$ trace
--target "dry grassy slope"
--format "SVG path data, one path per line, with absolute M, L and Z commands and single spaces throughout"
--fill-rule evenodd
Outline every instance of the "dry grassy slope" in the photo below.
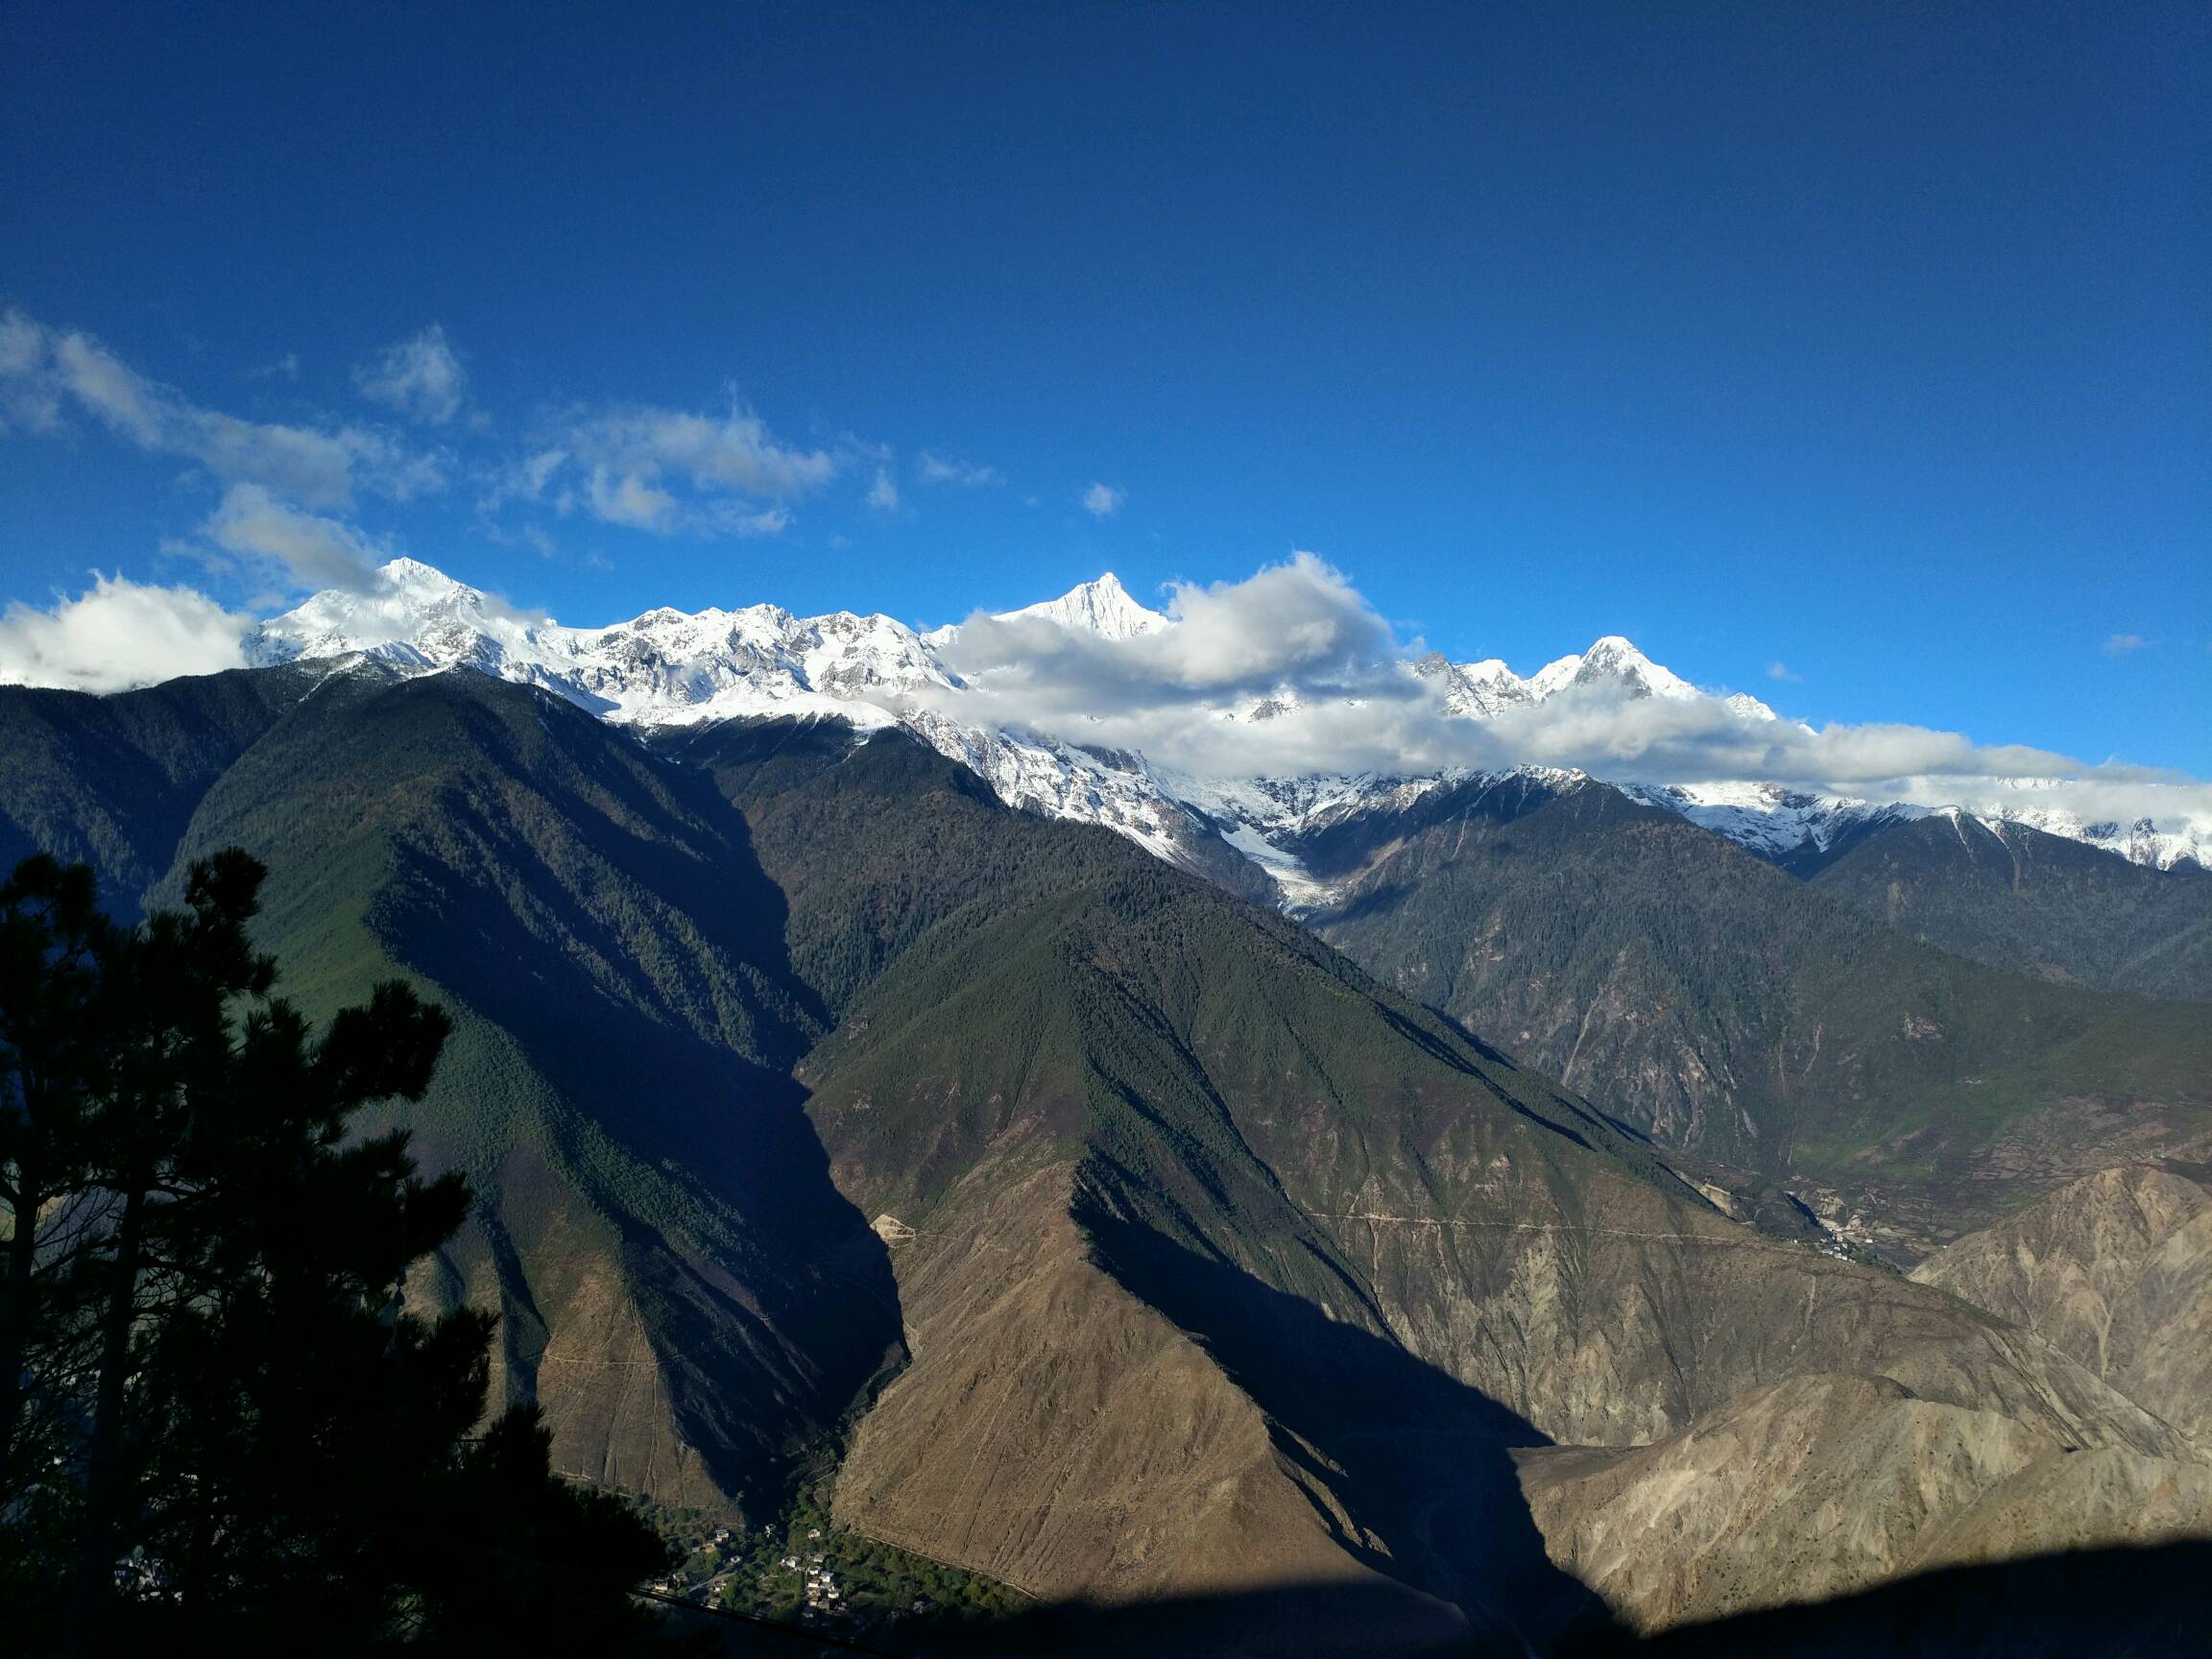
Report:
M 1369 1245 L 1368 1276 L 1407 1347 L 1514 1407 L 1553 1440 L 1629 1446 L 1674 1432 L 1745 1389 L 1802 1373 L 1840 1369 L 1897 1377 L 1935 1400 L 2000 1409 L 2054 1434 L 2164 1449 L 2161 1427 L 2080 1370 L 1952 1302 L 1884 1273 L 1759 1235 L 1599 1168 L 1580 1172 L 1568 1204 L 1551 1191 L 1438 1193 L 1428 1218 L 1340 1223 L 1335 1234 L 1349 1252 Z
M 451 1295 L 503 1312 L 491 1381 L 493 1399 L 537 1400 L 553 1433 L 552 1465 L 563 1474 L 650 1495 L 664 1503 L 717 1507 L 733 1497 L 726 1472 L 721 1477 L 699 1448 L 700 1427 L 680 1418 L 681 1392 L 696 1383 L 663 1358 L 626 1274 L 623 1238 L 533 1146 L 518 1142 L 491 1169 L 477 1172 L 477 1212 L 444 1262 Z
M 1671 1438 L 1634 1451 L 1544 1450 L 1521 1455 L 1523 1486 L 1555 1561 L 1604 1596 L 1623 1621 L 1645 1629 L 1849 1593 L 1911 1572 L 2091 1545 L 2151 1542 L 2200 1531 L 2212 1507 L 2212 1469 L 2178 1447 L 2163 1457 L 2124 1444 L 2083 1447 L 2041 1422 L 1930 1399 L 1885 1376 L 1809 1374 L 1746 1393 Z
M 1987 1387 L 1936 1375 L 1959 1351 L 1931 1348 L 1884 1376 L 1803 1375 L 1730 1402 L 1667 1440 L 1629 1453 L 1551 1449 L 1522 1455 L 1523 1484 L 1554 1558 L 1645 1628 L 1860 1591 L 1887 1576 L 2087 1547 L 2150 1543 L 2212 1533 L 2212 1470 L 2200 1444 L 2212 1416 L 2212 1193 L 2172 1171 L 2126 1166 L 2080 1179 L 1998 1227 L 1964 1237 L 1925 1262 L 1913 1276 L 2017 1323 L 1998 1337 L 2024 1374 L 2096 1376 L 2179 1431 L 2094 1437 Z M 1975 1409 L 1977 1396 L 2004 1408 Z
M 1111 1599 L 1270 1584 L 1361 1583 L 1394 1589 L 1407 1636 L 1430 1640 L 1465 1626 L 1456 1611 L 1377 1574 L 1343 1547 L 1377 1548 L 1312 1470 L 1313 1453 L 1279 1443 L 1280 1431 L 1198 1342 L 1101 1270 L 1069 1214 L 1072 1172 L 1062 1165 L 1015 1175 L 986 1164 L 933 1212 L 932 1225 L 893 1244 L 913 1362 L 865 1418 L 844 1465 L 836 1497 L 841 1514 L 884 1539 L 976 1567 L 1040 1597 Z
M 2212 1448 L 2212 1190 L 2181 1174 L 2150 1166 L 2112 1168 L 2075 1182 L 2001 1225 L 1960 1238 L 1923 1263 L 1912 1275 L 2023 1325 L 2200 1443 Z

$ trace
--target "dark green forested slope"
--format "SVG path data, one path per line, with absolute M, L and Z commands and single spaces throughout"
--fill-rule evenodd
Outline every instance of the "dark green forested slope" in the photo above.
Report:
M 925 1071 L 949 1098 L 988 1107 L 991 1084 L 1013 1081 L 1015 1094 L 1070 1102 L 1046 1124 L 1062 1144 L 1074 1146 L 1117 1118 L 1127 1097 L 1180 1094 L 1176 1108 L 1195 1119 L 1217 1112 L 1220 1093 L 1278 1090 L 1286 1065 L 1334 1066 L 1326 1086 L 1343 1111 L 1363 1115 L 1405 1084 L 1408 1064 L 1469 1080 L 1475 1094 L 1666 1181 L 1641 1142 L 1417 1004 L 1393 995 L 1301 927 L 1164 865 L 1124 839 L 1006 810 L 969 771 L 897 734 L 855 746 L 841 730 L 735 727 L 699 740 L 688 753 L 744 810 L 760 862 L 787 898 L 793 971 L 821 993 L 834 1031 L 807 1059 L 805 1070 L 910 1090 Z M 935 1120 L 967 1156 L 1000 1131 L 1000 1118 Z M 1138 1087 L 1118 1073 L 1166 1062 L 1203 1067 L 1213 1081 L 1204 1088 L 1156 1072 Z M 930 1162 L 922 1147 L 886 1144 L 878 1161 L 926 1184 Z M 864 1140 L 897 1132 L 877 1121 Z M 1227 1022 L 1209 1026 L 1201 1007 Z
M 156 687 L 106 697 L 74 691 L 8 687 L 0 698 L 0 869 L 37 850 L 100 870 L 104 896 L 121 919 L 135 920 L 145 889 L 166 872 L 192 810 L 214 779 L 322 676 L 320 666 L 235 672 L 177 680 Z
M 1963 814 L 1944 814 L 1882 828 L 1812 874 L 1810 883 L 1816 891 L 1856 903 L 1895 930 L 1972 960 L 2096 988 L 2198 999 L 2212 998 L 2212 873 L 2189 863 L 2166 872 L 2135 865 L 2104 851 L 2012 823 L 1994 829 Z
M 1883 1191 L 1908 1209 L 1960 1205 L 1982 1214 L 2054 1179 L 2111 1161 L 2133 1145 L 2171 1144 L 2201 1132 L 2212 1098 L 2212 1026 L 2200 1008 L 2082 990 L 1991 969 L 1929 948 L 1672 815 L 1637 805 L 1601 784 L 1441 792 L 1401 822 L 1344 825 L 1303 849 L 1315 872 L 1349 883 L 1346 899 L 1312 924 L 1374 973 L 1459 1019 L 1671 1143 L 1754 1167 Z

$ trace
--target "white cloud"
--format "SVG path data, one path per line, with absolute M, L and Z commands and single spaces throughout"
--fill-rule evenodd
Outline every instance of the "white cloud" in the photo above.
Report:
M 337 588 L 364 591 L 375 582 L 375 566 L 391 556 L 391 550 L 345 522 L 291 506 L 256 484 L 233 485 L 200 531 L 215 547 L 252 567 L 279 572 L 293 585 L 316 589 Z
M 461 411 L 467 393 L 467 373 L 440 325 L 433 324 L 416 335 L 391 345 L 354 370 L 353 380 L 362 396 L 419 421 L 440 425 L 452 420 Z
M 244 665 L 240 640 L 252 617 L 228 611 L 204 595 L 186 588 L 145 585 L 94 572 L 94 587 L 74 598 L 59 597 L 50 610 L 12 601 L 0 614 L 0 683 L 107 692 L 189 674 L 209 673 Z
M 1081 504 L 1085 510 L 1099 518 L 1111 517 L 1117 514 L 1126 498 L 1126 491 L 1099 482 L 1094 482 L 1082 495 Z
M 722 417 L 635 406 L 603 414 L 578 423 L 572 430 L 571 445 L 584 460 L 648 476 L 668 472 L 686 476 L 694 486 L 783 499 L 801 496 L 827 482 L 836 469 L 833 458 L 823 450 L 804 450 L 780 443 L 757 416 L 737 407 Z
M 311 507 L 344 505 L 359 488 L 400 500 L 434 492 L 445 484 L 445 458 L 410 448 L 387 433 L 349 425 L 329 427 L 254 421 L 195 404 L 179 392 L 140 374 L 88 334 L 49 328 L 16 310 L 0 317 L 0 412 L 11 424 L 36 431 L 57 431 L 71 413 L 91 417 L 121 439 L 147 452 L 189 459 L 224 484 L 253 483 Z
M 778 533 L 791 521 L 788 503 L 813 492 L 835 474 L 838 463 L 830 453 L 781 443 L 757 416 L 736 405 L 720 418 L 637 405 L 571 417 L 554 443 L 539 450 L 493 492 L 496 498 L 546 499 L 561 512 L 580 508 L 604 521 L 661 534 L 753 536 Z
M 534 453 L 518 465 L 517 473 L 523 487 L 531 500 L 541 497 L 553 474 L 568 457 L 564 449 L 554 448 Z
M 1788 668 L 1785 663 L 1777 660 L 1769 663 L 1766 671 L 1767 677 L 1777 682 L 1797 683 L 1801 681 L 1801 676 Z
M 717 533 L 740 537 L 768 536 L 779 535 L 788 528 L 793 516 L 787 508 L 750 509 L 734 504 L 724 504 L 711 515 L 709 520 Z
M 591 514 L 605 522 L 662 534 L 678 529 L 685 511 L 674 495 L 635 472 L 619 472 L 605 467 L 594 467 L 587 482 L 587 499 Z
M 886 469 L 878 468 L 864 501 L 871 511 L 887 515 L 896 514 L 900 505 L 899 490 Z
M 1309 552 L 1240 582 L 1175 587 L 1167 610 L 1177 626 L 1125 640 L 1110 639 L 1040 617 L 974 615 L 962 624 L 948 655 L 979 696 L 1017 705 L 1016 722 L 1069 715 L 1092 716 L 1211 705 L 1222 699 L 1262 694 L 1292 684 L 1316 696 L 1418 696 L 1417 685 L 1397 670 L 1397 648 L 1388 625 L 1338 571 Z
M 680 534 L 743 537 L 778 535 L 792 521 L 789 510 L 781 506 L 765 507 L 729 496 L 687 501 L 646 475 L 595 466 L 586 477 L 580 505 L 600 521 L 659 535 Z M 565 492 L 561 498 L 565 505 L 573 499 Z
M 916 459 L 915 469 L 918 478 L 925 483 L 956 485 L 962 487 L 999 487 L 1006 482 L 1003 473 L 994 467 L 973 464 L 938 456 L 928 451 L 922 451 Z
M 2149 642 L 2143 636 L 2128 633 L 2116 633 L 2107 637 L 2101 648 L 2107 654 L 2118 656 L 2130 654 L 2146 648 Z
M 502 508 L 513 502 L 547 506 L 563 514 L 573 511 L 577 503 L 574 485 L 555 483 L 570 458 L 568 451 L 556 445 L 534 450 L 517 459 L 506 459 L 482 469 L 477 475 L 483 489 L 475 506 L 481 521 L 495 534 L 500 534 L 492 521 Z
M 54 431 L 61 422 L 61 393 L 49 369 L 49 347 L 46 329 L 16 310 L 0 313 L 0 432 L 16 429 L 37 432 Z

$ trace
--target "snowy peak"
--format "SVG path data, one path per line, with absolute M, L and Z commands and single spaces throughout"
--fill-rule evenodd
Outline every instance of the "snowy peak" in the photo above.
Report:
M 1059 597 L 998 615 L 1000 620 L 1035 618 L 1050 621 L 1069 629 L 1093 633 L 1109 639 L 1121 640 L 1158 632 L 1171 625 L 1169 617 L 1142 606 L 1131 596 L 1111 570 Z
M 315 594 L 293 611 L 261 622 L 244 641 L 248 661 L 258 664 L 364 653 L 410 665 L 444 667 L 465 662 L 484 667 L 488 656 L 527 635 L 534 621 L 490 600 L 486 594 L 413 559 L 399 558 L 377 568 L 370 585 L 361 590 L 330 589 Z
M 1619 784 L 1622 791 L 1646 804 L 1666 808 L 1763 856 L 1781 861 L 1809 853 L 1824 853 L 1839 843 L 1887 824 L 1940 816 L 1964 834 L 1964 826 L 1975 823 L 2002 838 L 2009 827 L 2024 827 L 2104 850 L 2139 866 L 2168 870 L 2189 861 L 2212 870 L 2212 824 L 2177 813 L 2164 830 L 2153 820 L 2090 821 L 2065 809 L 2020 804 L 2019 791 L 1999 783 L 1978 798 L 1934 805 L 1791 790 L 1772 783 L 1715 782 L 1665 785 Z
M 1538 671 L 1526 684 L 1535 699 L 1540 701 L 1569 690 L 1602 690 L 1632 698 L 1655 697 L 1680 701 L 1695 700 L 1701 695 L 1696 688 L 1644 655 L 1634 644 L 1623 637 L 1609 636 L 1595 641 L 1584 654 L 1560 658 Z
M 365 656 L 406 674 L 464 668 L 543 688 L 613 722 L 653 727 L 765 717 L 837 717 L 864 730 L 899 726 L 981 774 L 1008 804 L 1111 828 L 1170 860 L 1194 868 L 1240 854 L 1271 877 L 1287 903 L 1319 902 L 1281 842 L 1333 813 L 1389 808 L 1456 775 L 1448 771 L 1260 778 L 1167 776 L 1144 757 L 1084 747 L 1080 728 L 1061 735 L 994 723 L 947 655 L 958 627 L 923 634 L 888 616 L 840 612 L 805 618 L 769 603 L 691 613 L 663 607 L 609 626 L 577 629 L 514 607 L 416 560 L 394 559 L 362 589 L 328 589 L 260 624 L 245 641 L 248 661 L 260 664 Z M 1512 716 L 1552 697 L 1698 701 L 1710 698 L 1619 637 L 1606 637 L 1524 679 L 1499 659 L 1455 664 L 1437 654 L 1403 664 L 1449 717 L 1478 721 Z M 1958 786 L 1930 779 L 1918 805 L 1804 794 L 1761 782 L 1623 783 L 1626 791 L 1777 860 L 1828 847 L 1884 818 L 1921 816 Z M 2162 868 L 2189 858 L 2212 867 L 2212 821 L 2085 821 L 2036 791 L 2007 790 L 1962 803 L 1983 823 L 2020 822 Z M 1177 621 L 1136 602 L 1111 572 L 1053 599 L 1002 614 L 1121 642 L 1178 627 Z M 1294 685 L 1256 697 L 1248 690 L 1215 711 L 1222 722 L 1262 733 L 1312 707 Z M 1710 699 L 1741 721 L 1773 721 L 1774 712 L 1753 697 Z
M 248 661 L 263 663 L 360 654 L 416 672 L 462 666 L 546 688 L 612 720 L 655 726 L 773 714 L 840 715 L 867 728 L 895 720 L 886 704 L 959 684 L 911 629 L 886 616 L 844 613 L 804 619 L 773 605 L 687 613 L 665 607 L 604 628 L 578 629 L 523 613 L 414 560 L 397 560 L 380 568 L 365 591 L 328 590 L 260 625 L 247 642 Z
M 410 595 L 423 602 L 458 600 L 481 604 L 484 597 L 482 593 L 428 565 L 402 555 L 387 562 L 375 571 L 380 586 L 389 591 Z
M 1453 664 L 1438 654 L 1418 661 L 1413 671 L 1422 678 L 1439 680 L 1443 685 L 1445 714 L 1456 717 L 1488 719 L 1513 707 L 1528 705 L 1536 700 L 1528 685 L 1501 660 L 1491 659 L 1470 663 Z
M 1777 721 L 1781 718 L 1772 709 L 1762 701 L 1745 693 L 1733 693 L 1722 699 L 1723 706 L 1742 718 L 1767 721 Z
M 1627 638 L 1611 635 L 1595 641 L 1585 652 L 1556 659 L 1525 679 L 1515 675 L 1505 662 L 1496 659 L 1455 664 L 1433 655 L 1414 664 L 1415 674 L 1443 682 L 1446 714 L 1483 719 L 1566 694 L 1593 694 L 1633 699 L 1659 698 L 1674 701 L 1698 701 L 1707 695 L 1645 655 Z M 1757 700 L 1739 693 L 1724 700 L 1727 709 L 1744 718 L 1773 719 L 1773 711 Z

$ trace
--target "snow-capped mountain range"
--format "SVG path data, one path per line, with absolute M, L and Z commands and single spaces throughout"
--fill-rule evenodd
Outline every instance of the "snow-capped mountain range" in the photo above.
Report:
M 960 626 L 920 632 L 889 617 L 842 612 L 804 618 L 772 605 L 686 613 L 662 608 L 605 628 L 573 628 L 514 610 L 421 563 L 400 558 L 382 566 L 369 591 L 327 590 L 258 625 L 245 643 L 252 663 L 356 658 L 405 673 L 469 669 L 541 687 L 613 722 L 648 728 L 765 717 L 836 717 L 866 731 L 898 724 L 982 776 L 1010 805 L 1108 826 L 1172 862 L 1214 872 L 1249 861 L 1292 910 L 1328 901 L 1289 849 L 1299 835 L 1356 813 L 1403 807 L 1437 786 L 1482 775 L 1466 769 L 1296 776 L 1197 776 L 1158 766 L 1142 755 L 974 716 L 976 682 L 958 671 Z M 1524 678 L 1497 660 L 1456 664 L 1433 654 L 1402 664 L 1449 719 L 1486 722 L 1563 697 L 1718 704 L 1743 722 L 1777 721 L 1774 711 L 1750 696 L 1716 697 L 1647 659 L 1626 639 L 1609 636 Z M 1922 816 L 1954 804 L 1804 794 L 1763 782 L 1647 783 L 1627 776 L 1608 781 L 1771 858 L 1820 848 L 1884 818 Z M 2029 795 L 1970 805 L 1984 823 L 2020 822 L 2162 868 L 2191 857 L 2212 868 L 2212 819 L 2096 823 Z M 1181 626 L 1176 617 L 1141 606 L 1110 572 L 1055 599 L 998 615 L 998 621 L 1043 622 L 1126 647 Z M 1289 688 L 1220 709 L 1224 722 L 1267 720 L 1296 702 Z M 1583 775 L 1517 769 L 1561 782 Z

